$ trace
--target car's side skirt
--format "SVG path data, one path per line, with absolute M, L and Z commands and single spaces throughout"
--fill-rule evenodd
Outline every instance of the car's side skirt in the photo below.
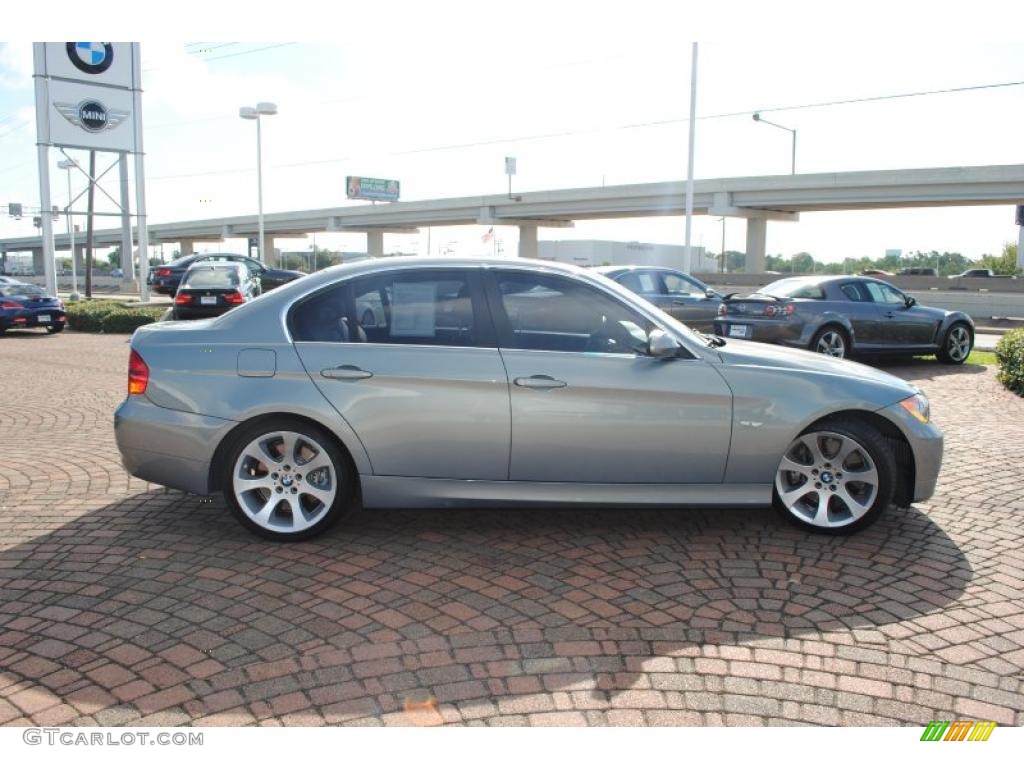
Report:
M 481 506 L 591 506 L 710 506 L 725 507 L 770 505 L 772 501 L 772 484 L 621 484 L 489 481 L 361 475 L 362 502 L 365 508 L 431 508 Z

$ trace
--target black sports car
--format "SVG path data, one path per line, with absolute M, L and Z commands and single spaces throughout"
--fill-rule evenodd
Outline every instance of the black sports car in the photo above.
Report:
M 941 362 L 956 364 L 965 362 L 974 344 L 974 322 L 966 313 L 918 305 L 914 298 L 881 280 L 855 276 L 809 276 L 780 279 L 748 295 L 731 294 L 724 299 L 715 322 L 715 333 L 724 337 L 739 338 L 805 348 L 836 357 L 859 353 L 935 354 Z
M 248 256 L 230 253 L 208 253 L 183 256 L 168 264 L 151 270 L 147 282 L 157 294 L 175 295 L 183 276 L 195 262 L 242 262 L 259 280 L 265 292 L 305 275 L 300 271 L 271 268 Z

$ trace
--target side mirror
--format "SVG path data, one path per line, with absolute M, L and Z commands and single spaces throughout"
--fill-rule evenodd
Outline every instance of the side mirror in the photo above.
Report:
M 705 288 L 705 294 L 706 298 L 711 299 L 719 298 L 719 294 L 711 288 Z
M 916 305 L 916 299 L 912 296 L 907 295 L 906 298 L 906 305 L 908 308 L 912 307 Z
M 660 329 L 655 329 L 649 334 L 647 346 L 647 351 L 650 356 L 661 359 L 665 359 L 673 357 L 677 355 L 681 346 L 677 340 Z

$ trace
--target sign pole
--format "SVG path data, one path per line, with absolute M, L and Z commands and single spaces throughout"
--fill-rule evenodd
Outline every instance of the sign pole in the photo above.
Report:
M 692 45 L 690 110 L 689 130 L 688 173 L 686 187 L 685 214 L 685 236 L 684 269 L 688 274 L 692 269 L 691 240 L 691 234 L 694 188 L 694 160 L 697 78 L 698 45 L 696 41 Z
M 118 156 L 119 188 L 120 192 L 121 222 L 121 267 L 124 275 L 123 279 L 134 278 L 134 269 L 129 270 L 126 264 L 126 257 L 128 263 L 133 265 L 134 261 L 133 254 L 133 243 L 130 208 L 129 181 L 127 159 L 127 153 L 119 151 Z
M 148 284 L 149 264 L 149 246 L 145 198 L 145 185 L 141 90 L 141 66 L 140 47 L 137 42 L 131 45 L 134 75 L 133 80 L 133 105 L 135 140 L 135 169 L 136 203 L 138 222 L 139 264 L 138 279 L 141 303 L 148 303 L 150 297 Z
M 42 248 L 44 272 L 47 292 L 53 296 L 57 296 L 57 286 L 55 264 L 55 252 L 53 226 L 51 212 L 51 200 L 49 170 L 49 147 L 44 144 L 39 144 L 38 151 L 40 193 Z

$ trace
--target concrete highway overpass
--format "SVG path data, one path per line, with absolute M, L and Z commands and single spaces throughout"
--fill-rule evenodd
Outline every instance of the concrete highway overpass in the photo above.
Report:
M 748 272 L 763 271 L 768 220 L 795 221 L 803 211 L 847 210 L 939 206 L 1024 204 L 1024 164 L 703 179 L 695 181 L 694 214 L 743 218 L 747 221 L 746 250 Z M 268 253 L 272 254 L 274 236 L 297 236 L 320 232 L 366 232 L 369 255 L 383 255 L 383 234 L 390 232 L 413 232 L 424 226 L 479 225 L 512 225 L 520 227 L 519 256 L 536 257 L 538 227 L 571 227 L 576 220 L 684 215 L 685 181 L 667 182 L 526 192 L 514 196 L 494 195 L 340 207 L 265 214 Z M 226 238 L 257 237 L 256 214 L 203 220 L 148 225 L 150 243 L 177 242 L 183 253 L 192 252 L 196 242 L 219 242 Z M 42 268 L 41 237 L 0 238 L 0 254 L 32 250 Z M 124 231 L 120 228 L 96 230 L 95 243 L 101 246 L 122 245 Z M 66 234 L 55 235 L 57 250 L 70 248 Z M 76 251 L 80 250 L 83 234 L 76 238 Z

